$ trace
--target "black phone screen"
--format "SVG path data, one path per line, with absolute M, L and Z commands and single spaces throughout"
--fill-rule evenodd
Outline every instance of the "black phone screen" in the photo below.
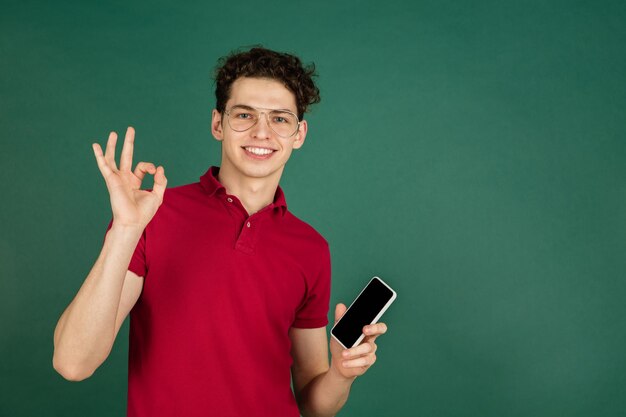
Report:
M 343 343 L 348 348 L 352 347 L 362 334 L 363 327 L 372 323 L 372 322 L 393 296 L 393 292 L 379 280 L 374 277 L 349 308 L 332 330 L 333 335 Z

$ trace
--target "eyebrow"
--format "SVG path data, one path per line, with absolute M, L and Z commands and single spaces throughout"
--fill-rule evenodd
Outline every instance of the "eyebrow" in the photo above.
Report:
M 254 107 L 249 105 L 243 104 L 235 104 L 230 108 L 235 107 L 241 107 L 250 110 L 254 110 L 256 109 L 274 111 L 283 112 L 287 112 L 291 113 L 296 114 L 294 111 L 287 109 L 274 109 L 266 108 Z

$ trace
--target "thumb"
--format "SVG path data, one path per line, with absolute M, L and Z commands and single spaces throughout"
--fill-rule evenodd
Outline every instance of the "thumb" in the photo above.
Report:
M 165 176 L 163 167 L 159 166 L 156 170 L 154 177 L 154 183 L 153 188 L 154 191 L 162 201 L 164 193 L 167 183 L 167 179 Z
M 335 324 L 341 318 L 347 309 L 347 307 L 342 303 L 340 303 L 336 305 L 335 312 Z

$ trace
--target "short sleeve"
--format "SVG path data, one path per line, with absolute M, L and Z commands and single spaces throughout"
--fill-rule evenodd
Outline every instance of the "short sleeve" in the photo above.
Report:
M 131 258 L 130 264 L 127 269 L 131 271 L 140 277 L 145 277 L 147 271 L 145 254 L 146 234 L 145 228 Z M 107 233 L 111 228 L 113 224 L 113 218 L 109 223 L 107 229 Z
M 307 282 L 307 292 L 304 301 L 297 311 L 293 326 L 297 328 L 317 328 L 326 326 L 328 323 L 328 315 L 330 298 L 331 278 L 331 267 L 330 250 L 326 243 L 323 250 L 322 250 L 317 263 L 318 267 L 316 271 Z

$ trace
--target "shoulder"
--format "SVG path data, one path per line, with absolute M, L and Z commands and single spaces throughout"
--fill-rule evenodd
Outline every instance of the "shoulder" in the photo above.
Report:
M 328 251 L 329 245 L 325 237 L 312 226 L 298 217 L 288 210 L 284 214 L 284 223 L 287 225 L 286 230 L 296 238 L 303 240 L 323 251 Z
M 206 198 L 203 198 L 203 190 L 200 183 L 196 181 L 196 183 L 187 184 L 166 188 L 163 198 L 162 206 L 168 207 L 175 206 L 179 206 L 185 202 L 198 201 L 206 201 Z
M 152 219 L 149 225 L 153 226 L 174 221 L 191 218 L 193 213 L 203 210 L 206 206 L 208 200 L 199 182 L 166 188 L 161 205 Z
M 164 195 L 164 201 L 166 198 L 173 199 L 189 196 L 194 196 L 202 194 L 202 188 L 199 182 L 185 184 L 173 187 L 166 188 Z

